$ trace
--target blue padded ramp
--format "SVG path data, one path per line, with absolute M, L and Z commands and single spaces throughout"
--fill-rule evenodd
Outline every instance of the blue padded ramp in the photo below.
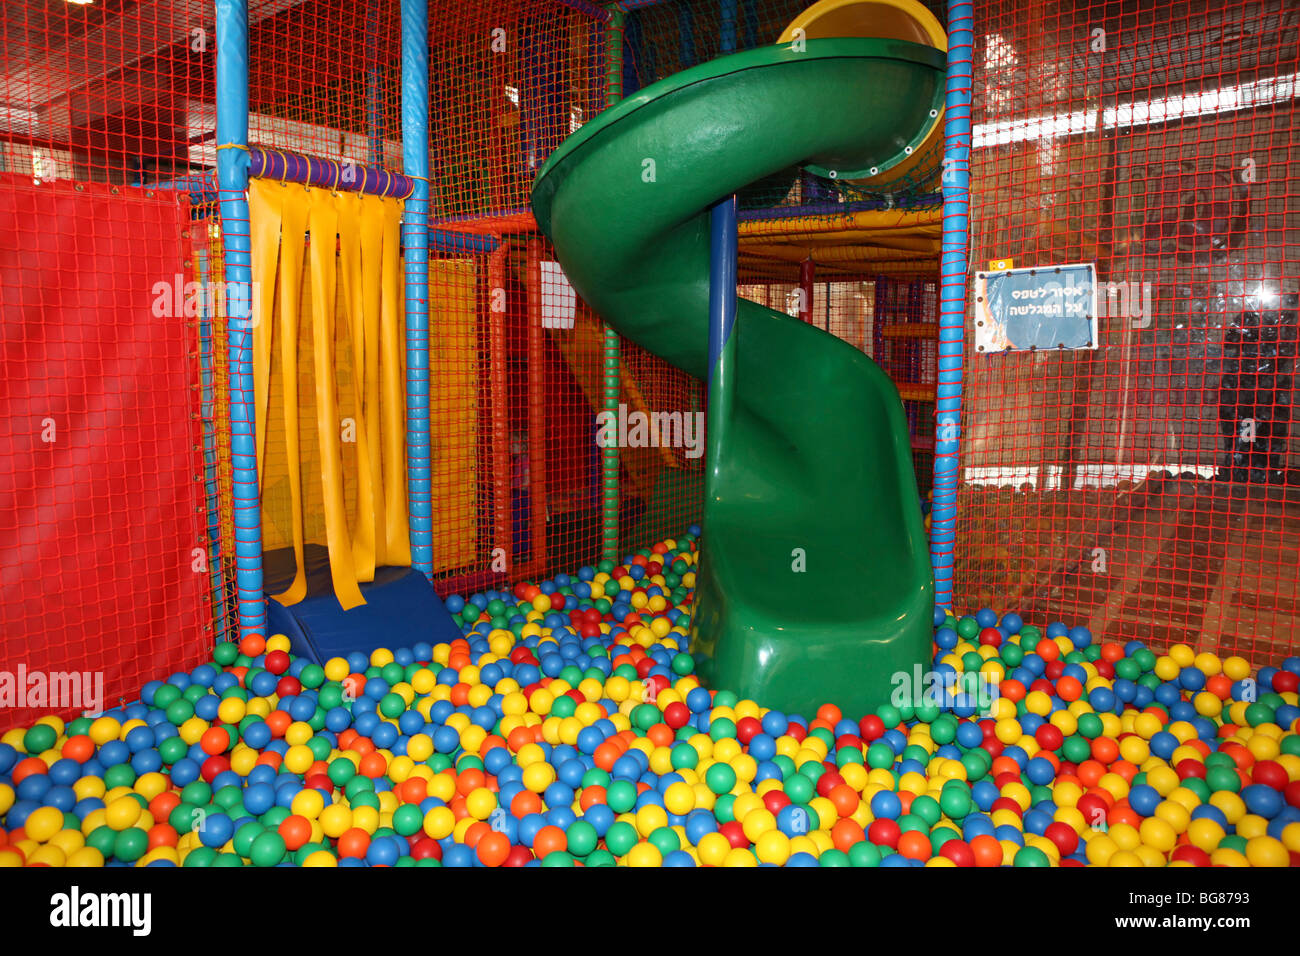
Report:
M 268 596 L 283 591 L 293 579 L 294 561 L 292 549 L 280 549 L 264 554 L 268 617 L 268 635 L 280 633 L 290 637 L 292 653 L 322 664 L 330 658 L 358 651 L 367 655 L 377 648 L 410 647 L 419 642 L 446 643 L 464 635 L 424 575 L 408 567 L 384 567 L 376 570 L 375 581 L 359 585 L 366 604 L 345 612 L 334 595 L 328 567 L 328 551 L 322 546 L 308 546 L 305 555 L 309 596 L 291 608 L 282 605 Z

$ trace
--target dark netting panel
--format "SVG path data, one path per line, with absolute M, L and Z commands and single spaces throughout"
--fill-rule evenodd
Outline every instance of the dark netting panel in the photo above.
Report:
M 628 93 L 687 68 L 725 54 L 776 43 L 787 25 L 811 4 L 800 0 L 761 0 L 731 5 L 695 0 L 674 0 L 631 12 L 627 16 L 623 82 Z M 868 184 L 829 180 L 793 167 L 750 186 L 739 195 L 741 208 L 760 215 L 800 206 L 803 215 L 823 215 L 847 204 L 869 208 L 915 207 L 934 204 L 940 153 L 927 154 L 924 161 L 884 182 Z M 944 24 L 944 4 L 933 2 L 924 4 Z
M 1107 3 L 977 3 L 975 124 L 972 163 L 972 268 L 1009 258 L 1017 268 L 1095 261 L 1101 292 L 1098 348 L 983 354 L 969 325 L 956 561 L 956 604 L 1018 610 L 1028 619 L 1084 624 L 1112 641 L 1139 637 L 1162 649 L 1173 642 L 1274 664 L 1296 647 L 1300 446 L 1292 439 L 1300 259 L 1300 228 L 1293 211 L 1300 167 L 1295 155 L 1299 12 L 1280 2 L 1161 5 L 1157 15 Z
M 813 269 L 811 284 L 763 281 L 771 266 L 754 259 L 745 259 L 738 291 L 741 297 L 801 319 L 840 338 L 875 360 L 897 385 L 906 415 L 913 451 L 913 465 L 924 510 L 928 511 L 928 497 L 932 481 L 935 438 L 934 417 L 937 371 L 937 277 L 856 276 L 827 268 Z

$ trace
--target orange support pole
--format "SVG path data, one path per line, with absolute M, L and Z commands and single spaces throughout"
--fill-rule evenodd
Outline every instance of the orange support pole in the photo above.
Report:
M 531 554 L 529 565 L 529 574 L 541 574 L 547 563 L 546 537 L 548 504 L 545 431 L 545 384 L 543 379 L 545 364 L 545 339 L 542 324 L 542 297 L 540 268 L 542 248 L 540 239 L 530 239 L 527 244 L 526 275 L 528 306 L 527 352 L 527 386 L 530 505 L 529 513 Z
M 800 283 L 801 299 L 799 313 L 800 321 L 811 324 L 812 318 L 815 268 L 812 260 L 809 256 L 800 263 Z
M 498 238 L 498 244 L 488 259 L 489 367 L 492 472 L 493 476 L 493 549 L 504 554 L 506 576 L 513 570 L 511 476 L 508 381 L 508 350 L 506 330 L 507 303 L 506 294 L 506 261 L 510 246 Z

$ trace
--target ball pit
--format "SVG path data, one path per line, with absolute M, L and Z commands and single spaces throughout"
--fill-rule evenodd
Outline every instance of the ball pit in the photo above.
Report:
M 219 644 L 210 663 L 145 685 L 138 702 L 92 719 L 47 717 L 0 740 L 0 866 L 728 866 L 1284 866 L 1300 864 L 1300 657 L 1252 674 L 1246 661 L 1175 646 L 1160 656 L 1138 643 L 1098 643 L 1086 629 L 1052 622 L 1044 630 L 986 608 L 962 618 L 936 613 L 933 671 L 944 680 L 913 700 L 904 696 L 867 715 L 846 715 L 829 703 L 811 715 L 777 713 L 725 690 L 705 691 L 695 677 L 688 638 L 699 529 L 624 558 L 508 591 L 450 597 L 445 605 L 465 626 L 462 640 L 335 658 L 320 666 L 293 658 L 282 635 Z M 981 712 L 967 678 L 977 673 L 997 692 Z

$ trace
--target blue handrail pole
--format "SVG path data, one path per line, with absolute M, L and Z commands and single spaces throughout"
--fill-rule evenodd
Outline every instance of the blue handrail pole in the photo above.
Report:
M 971 144 L 973 5 L 969 0 L 950 0 L 948 11 L 948 34 L 949 40 L 945 119 L 945 144 L 942 171 L 943 214 L 937 379 L 936 426 L 930 544 L 936 587 L 936 608 L 950 610 L 953 598 L 953 557 L 957 512 L 966 294 L 969 248 L 969 167 Z
M 233 514 L 237 603 L 240 636 L 265 633 L 266 613 L 263 586 L 261 513 L 257 470 L 252 366 L 251 253 L 247 191 L 248 173 L 248 17 L 246 0 L 215 0 L 217 53 L 216 70 L 217 120 L 216 124 L 218 203 L 223 239 L 227 310 L 227 343 L 229 358 Z
M 718 458 L 715 442 L 721 438 L 725 430 L 722 424 L 730 418 L 734 399 L 733 369 L 731 363 L 726 361 L 728 344 L 734 328 L 737 304 L 738 245 L 737 202 L 734 194 L 711 207 L 710 278 L 708 339 L 708 407 L 706 437 L 709 453 L 707 466 L 708 476 L 713 474 Z
M 428 235 L 430 154 L 429 107 L 429 56 L 427 0 L 401 0 L 402 40 L 401 44 L 402 82 L 401 112 L 404 174 L 414 180 L 414 188 L 405 206 L 402 231 L 405 260 L 407 461 L 412 567 L 431 578 L 432 574 L 432 532 L 429 337 Z

